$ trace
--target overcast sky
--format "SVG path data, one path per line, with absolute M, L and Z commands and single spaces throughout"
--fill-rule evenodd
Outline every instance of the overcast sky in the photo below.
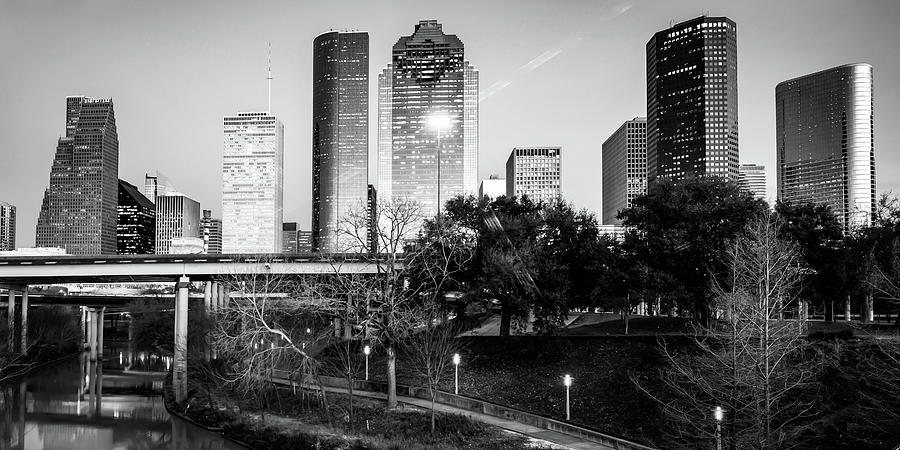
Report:
M 34 228 L 59 135 L 64 134 L 65 96 L 78 95 L 114 99 L 120 146 L 120 178 L 142 187 L 145 171 L 161 170 L 177 188 L 221 216 L 222 117 L 240 111 L 266 109 L 266 48 L 273 43 L 273 110 L 285 124 L 285 221 L 298 221 L 305 230 L 309 228 L 311 203 L 311 50 L 314 37 L 331 29 L 360 29 L 370 33 L 370 181 L 375 177 L 377 74 L 389 61 L 391 47 L 401 35 L 410 35 L 419 19 L 436 19 L 464 42 L 466 56 L 481 73 L 479 178 L 505 173 L 505 162 L 513 146 L 562 145 L 564 196 L 578 207 L 600 212 L 601 143 L 626 120 L 646 114 L 645 45 L 654 32 L 701 14 L 728 16 L 738 24 L 738 59 L 740 162 L 766 165 L 770 195 L 775 191 L 774 87 L 780 81 L 849 62 L 868 62 L 874 66 L 877 191 L 900 190 L 897 149 L 900 144 L 900 55 L 900 1 L 779 0 L 775 1 L 668 0 L 352 1 L 91 1 L 1 0 L 0 11 L 0 198 L 18 207 L 18 247 L 34 246 Z

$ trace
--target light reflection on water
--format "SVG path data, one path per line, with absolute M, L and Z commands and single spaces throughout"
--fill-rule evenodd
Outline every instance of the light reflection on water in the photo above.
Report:
M 226 440 L 219 435 L 197 427 L 172 416 L 166 411 L 161 394 L 166 369 L 171 363 L 170 358 L 146 354 L 138 354 L 129 359 L 127 350 L 111 346 L 105 349 L 106 359 L 100 363 L 91 363 L 85 354 L 0 386 L 0 449 L 63 449 L 68 450 L 169 449 L 230 450 L 244 448 Z

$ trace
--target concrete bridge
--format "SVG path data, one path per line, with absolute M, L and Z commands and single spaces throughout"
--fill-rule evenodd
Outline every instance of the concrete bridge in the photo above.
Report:
M 7 289 L 8 328 L 11 332 L 8 347 L 10 352 L 26 352 L 28 348 L 28 333 L 29 285 L 96 283 L 169 282 L 175 284 L 175 345 L 173 383 L 177 401 L 182 401 L 186 395 L 186 367 L 189 288 L 192 282 L 204 282 L 203 298 L 205 310 L 214 312 L 227 307 L 230 295 L 222 280 L 232 276 L 264 272 L 276 275 L 375 274 L 382 270 L 377 255 L 341 254 L 322 254 L 300 255 L 271 254 L 267 255 L 115 255 L 93 256 L 25 256 L 0 257 L 0 289 Z M 81 321 L 91 361 L 102 358 L 104 307 L 99 305 L 96 298 L 69 296 L 62 303 L 83 305 Z M 41 301 L 50 299 L 40 296 Z M 17 329 L 19 339 L 15 339 Z

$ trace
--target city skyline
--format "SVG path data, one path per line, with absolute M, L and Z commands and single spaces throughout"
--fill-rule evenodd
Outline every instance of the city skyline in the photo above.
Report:
M 221 35 L 202 23 L 199 30 L 188 25 L 206 9 L 193 5 L 180 6 L 163 17 L 150 15 L 137 21 L 132 7 L 114 7 L 103 16 L 117 21 L 117 39 L 97 44 L 107 53 L 124 55 L 120 60 L 81 62 L 62 51 L 68 46 L 51 39 L 65 28 L 49 32 L 59 18 L 44 17 L 46 10 L 34 5 L 3 5 L 4 54 L 23 62 L 17 70 L 0 74 L 0 93 L 7 103 L 2 120 L 18 132 L 0 135 L 5 161 L 0 178 L 0 196 L 19 207 L 19 246 L 31 245 L 42 192 L 61 118 L 53 107 L 62 97 L 78 94 L 114 98 L 122 143 L 121 178 L 136 184 L 144 172 L 158 167 L 205 205 L 220 205 L 217 132 L 208 130 L 224 115 L 236 110 L 261 109 L 266 100 L 264 65 L 266 42 L 272 40 L 275 74 L 273 103 L 286 125 L 286 170 L 302 174 L 285 187 L 285 219 L 309 224 L 310 124 L 310 42 L 327 28 L 360 27 L 372 35 L 370 78 L 389 59 L 391 42 L 422 18 L 435 18 L 467 43 L 467 59 L 476 62 L 482 77 L 480 179 L 502 170 L 506 150 L 514 146 L 560 145 L 567 148 L 563 164 L 568 167 L 563 188 L 569 201 L 600 214 L 600 190 L 591 186 L 591 171 L 599 167 L 599 143 L 620 125 L 621 118 L 645 115 L 644 45 L 654 33 L 703 12 L 730 17 L 740 28 L 739 76 L 741 161 L 775 167 L 774 87 L 778 82 L 855 61 L 872 63 L 879 80 L 894 80 L 900 71 L 886 43 L 897 40 L 898 32 L 892 25 L 899 6 L 888 2 L 868 2 L 861 8 L 844 4 L 791 2 L 776 18 L 751 5 L 690 2 L 675 5 L 621 2 L 572 2 L 570 7 L 555 12 L 549 2 L 531 2 L 514 9 L 500 1 L 481 8 L 483 20 L 467 22 L 463 13 L 447 6 L 400 2 L 380 5 L 379 16 L 370 8 L 323 8 L 324 14 L 309 14 L 304 31 L 289 19 L 303 16 L 285 3 L 283 14 L 266 13 L 274 22 L 272 35 L 251 39 L 253 28 L 237 34 L 240 46 L 212 46 Z M 900 144 L 900 133 L 885 125 L 900 117 L 900 97 L 895 90 L 878 88 L 875 115 L 877 166 L 896 166 L 899 157 L 884 151 Z M 141 33 L 142 45 L 133 45 L 130 27 L 140 30 L 172 20 L 172 37 L 147 39 Z M 877 193 L 896 188 L 900 180 L 889 170 L 879 169 Z M 15 49 L 13 36 L 34 33 L 49 36 L 27 49 Z M 99 12 L 89 4 L 83 8 L 60 7 L 58 17 L 66 20 Z M 584 55 L 617 62 L 617 70 L 584 61 Z M 826 36 L 812 32 L 822 22 L 842 25 Z M 512 44 L 491 37 L 504 34 L 516 35 L 535 30 Z M 600 79 L 593 93 L 574 88 L 590 78 Z M 59 77 L 59 71 L 38 69 L 51 62 L 71 76 Z M 866 39 L 854 36 L 853 29 L 865 26 Z M 150 68 L 141 63 L 161 59 L 166 63 Z M 808 12 L 814 16 L 800 22 L 790 19 Z M 189 32 L 191 46 L 175 38 Z M 176 105 L 159 118 L 164 103 Z M 768 191 L 774 192 L 774 177 L 768 177 Z M 376 100 L 370 95 L 370 118 Z M 557 119 L 561 110 L 575 111 Z M 224 16 L 248 12 L 235 9 Z

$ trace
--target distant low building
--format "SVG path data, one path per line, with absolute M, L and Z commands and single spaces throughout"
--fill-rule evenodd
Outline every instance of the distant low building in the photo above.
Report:
M 0 201 L 0 251 L 11 251 L 16 249 L 16 209 L 13 205 Z
M 203 239 L 198 237 L 174 237 L 171 241 L 168 252 L 169 255 L 190 254 L 205 254 L 205 244 Z
M 741 164 L 739 167 L 738 184 L 741 189 L 759 199 L 766 200 L 767 196 L 766 187 L 766 175 L 765 166 L 754 164 Z
M 169 248 L 174 238 L 187 237 L 200 238 L 200 207 L 199 203 L 184 195 L 176 192 L 171 192 L 166 195 L 157 197 L 156 233 L 155 254 L 170 254 Z
M 201 218 L 200 225 L 201 234 L 204 242 L 204 254 L 222 254 L 222 223 L 221 219 L 213 218 L 211 214 L 211 210 L 203 210 L 203 217 Z
M 507 190 L 506 179 L 502 178 L 495 174 L 493 174 L 487 179 L 482 180 L 479 189 L 479 197 L 483 197 L 486 196 L 492 199 L 507 195 L 506 188 Z
M 536 203 L 541 202 L 550 203 L 560 200 L 562 196 L 561 187 L 561 147 L 517 147 L 512 150 L 506 165 L 506 194 L 517 197 L 526 196 Z

